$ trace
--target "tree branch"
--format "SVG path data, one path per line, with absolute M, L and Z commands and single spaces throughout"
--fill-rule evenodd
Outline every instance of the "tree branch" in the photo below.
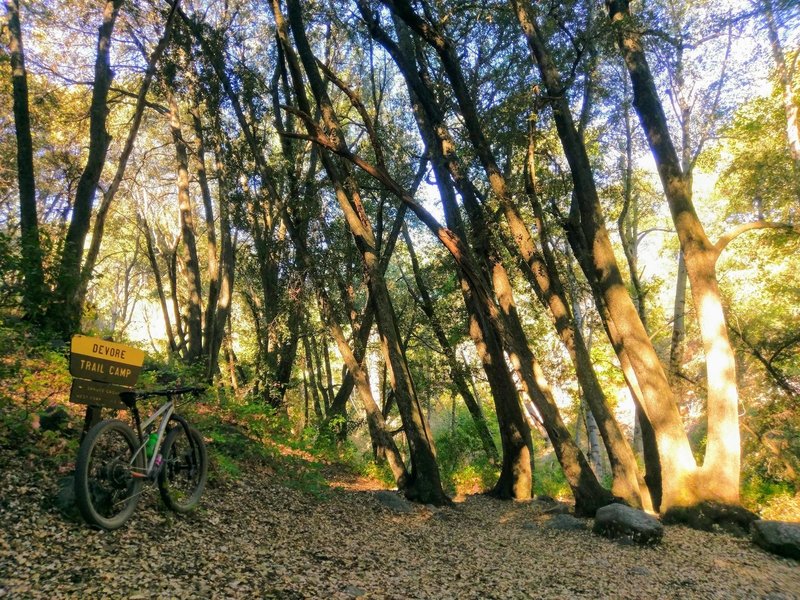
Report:
M 737 226 L 722 235 L 714 245 L 718 254 L 721 254 L 728 244 L 741 234 L 754 229 L 780 229 L 800 234 L 800 226 L 795 225 L 788 223 L 779 223 L 760 220 L 748 223 L 744 223 Z

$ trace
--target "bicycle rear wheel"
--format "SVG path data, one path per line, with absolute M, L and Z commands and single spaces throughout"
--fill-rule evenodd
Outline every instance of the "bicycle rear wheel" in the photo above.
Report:
M 144 473 L 146 467 L 144 453 L 135 454 L 139 446 L 135 433 L 126 423 L 118 420 L 104 420 L 90 430 L 80 447 L 76 465 L 75 484 L 76 500 L 80 513 L 88 524 L 109 530 L 120 528 L 132 514 L 138 502 L 143 480 L 132 476 L 132 472 Z
M 163 500 L 170 509 L 179 513 L 188 513 L 196 507 L 203 493 L 207 477 L 207 454 L 205 444 L 199 432 L 194 428 L 179 424 L 168 432 L 162 448 L 163 463 L 158 480 L 159 489 Z

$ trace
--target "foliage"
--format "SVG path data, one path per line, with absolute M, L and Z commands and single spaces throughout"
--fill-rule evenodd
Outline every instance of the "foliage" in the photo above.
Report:
M 554 457 L 550 456 L 540 464 L 538 464 L 534 475 L 534 491 L 536 495 L 542 495 L 557 499 L 567 499 L 571 496 L 569 486 L 563 472 Z
M 452 493 L 459 494 L 486 492 L 494 484 L 499 473 L 498 467 L 489 461 L 484 450 L 473 418 L 465 408 L 459 407 L 450 428 L 441 430 L 435 437 L 438 460 L 443 481 L 446 489 Z

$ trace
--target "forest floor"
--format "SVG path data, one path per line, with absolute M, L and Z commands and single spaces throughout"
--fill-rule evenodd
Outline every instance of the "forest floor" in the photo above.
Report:
M 487 598 L 757 598 L 772 600 L 800 598 L 800 564 L 765 553 L 744 539 L 669 526 L 660 547 L 644 548 L 603 539 L 586 530 L 563 531 L 553 528 L 554 516 L 542 502 L 514 503 L 497 501 L 484 496 L 469 496 L 444 509 L 412 505 L 400 501 L 393 507 L 391 493 L 381 492 L 379 483 L 329 468 L 330 489 L 320 495 L 280 486 L 270 470 L 252 471 L 235 480 L 218 480 L 207 488 L 200 510 L 187 517 L 178 517 L 163 509 L 155 489 L 149 489 L 131 520 L 120 530 L 105 533 L 65 519 L 53 505 L 60 476 L 56 469 L 45 469 L 38 458 L 0 447 L 0 598 L 322 598 L 326 599 Z

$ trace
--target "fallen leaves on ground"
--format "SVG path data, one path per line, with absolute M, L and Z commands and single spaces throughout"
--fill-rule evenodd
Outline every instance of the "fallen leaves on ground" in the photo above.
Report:
M 773 600 L 800 598 L 800 568 L 797 562 L 768 555 L 745 540 L 673 526 L 667 528 L 663 543 L 654 549 L 616 543 L 583 531 L 563 531 L 546 526 L 553 515 L 545 513 L 538 503 L 510 503 L 474 495 L 450 508 L 417 506 L 407 515 L 387 508 L 376 496 L 377 484 L 331 471 L 336 480 L 323 498 L 280 486 L 266 473 L 251 473 L 239 480 L 208 487 L 200 509 L 186 518 L 171 514 L 159 503 L 157 490 L 149 488 L 129 524 L 116 532 L 104 532 L 66 521 L 52 505 L 59 474 L 44 472 L 9 449 L 0 450 L 0 597 L 49 598 L 277 598 L 374 599 L 649 598 L 758 598 Z

